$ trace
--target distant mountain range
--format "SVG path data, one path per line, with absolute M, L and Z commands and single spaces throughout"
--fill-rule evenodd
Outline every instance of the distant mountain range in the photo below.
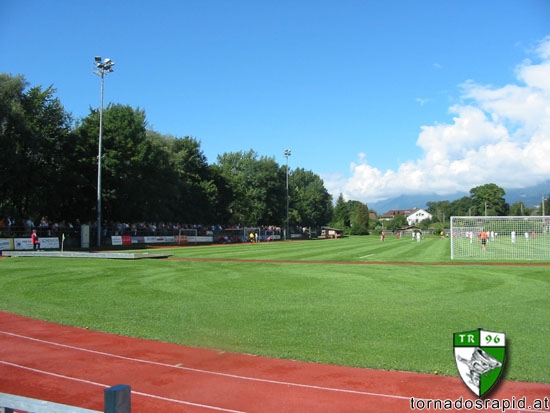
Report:
M 428 194 L 403 195 L 374 203 L 367 203 L 368 208 L 374 210 L 380 214 L 395 209 L 407 209 L 418 208 L 427 209 L 427 202 L 448 201 L 453 201 L 469 195 L 469 192 L 459 192 L 447 195 Z M 545 182 L 528 188 L 519 188 L 509 189 L 503 188 L 505 191 L 505 199 L 508 204 L 511 205 L 517 202 L 523 202 L 526 207 L 538 207 L 541 203 L 543 194 L 546 199 L 550 199 L 550 181 Z

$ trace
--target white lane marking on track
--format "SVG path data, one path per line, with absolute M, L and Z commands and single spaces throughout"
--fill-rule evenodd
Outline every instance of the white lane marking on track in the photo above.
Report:
M 164 401 L 204 408 L 231 413 L 245 413 L 245 412 L 208 405 L 181 400 L 169 398 L 133 390 L 132 388 L 132 395 L 139 395 Z M 38 373 L 53 376 L 55 377 L 79 382 L 104 388 L 111 387 L 108 385 L 104 384 L 82 379 L 67 376 L 21 365 L 0 360 L 0 364 L 2 364 Z
M 370 392 L 336 388 L 306 384 L 289 382 L 245 376 L 208 370 L 187 367 L 152 361 L 128 357 L 115 354 L 68 345 L 40 339 L 3 331 L 0 331 L 0 333 L 20 338 L 56 346 L 105 356 L 147 364 L 207 374 L 249 381 L 253 381 L 295 387 L 346 393 L 394 399 L 410 400 L 411 397 Z

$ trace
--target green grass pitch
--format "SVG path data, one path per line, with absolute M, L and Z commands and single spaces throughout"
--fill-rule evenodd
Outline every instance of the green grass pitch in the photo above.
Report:
M 452 333 L 480 328 L 507 333 L 508 350 L 506 379 L 550 383 L 547 342 L 550 335 L 550 271 L 545 266 L 483 265 L 477 262 L 450 262 L 450 241 L 428 236 L 420 242 L 388 236 L 383 243 L 374 235 L 333 240 L 188 247 L 169 250 L 175 258 L 191 258 L 197 260 L 121 260 L 62 258 L 0 258 L 0 310 L 45 320 L 118 334 L 196 346 L 282 358 L 373 368 L 457 375 L 453 356 Z

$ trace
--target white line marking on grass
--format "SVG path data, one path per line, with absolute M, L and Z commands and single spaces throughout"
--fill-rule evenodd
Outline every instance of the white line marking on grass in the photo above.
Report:
M 366 255 L 359 257 L 360 259 L 372 256 L 376 255 L 374 254 L 369 254 L 367 255 Z
M 363 395 L 367 396 L 406 400 L 410 400 L 410 396 L 402 396 L 354 390 L 313 385 L 307 384 L 288 382 L 276 380 L 244 376 L 234 374 L 187 367 L 141 359 L 123 356 L 115 354 L 68 345 L 40 339 L 3 331 L 1 333 L 11 336 L 56 346 L 100 355 L 110 357 L 147 364 L 189 371 L 193 372 L 213 375 L 231 378 L 248 381 L 259 382 L 274 384 L 285 386 L 291 386 L 299 388 L 303 388 L 336 392 Z

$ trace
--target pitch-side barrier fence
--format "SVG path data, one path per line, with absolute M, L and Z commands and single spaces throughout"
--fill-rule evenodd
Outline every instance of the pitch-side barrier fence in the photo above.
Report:
M 162 244 L 183 245 L 190 245 L 220 243 L 265 242 L 289 239 L 295 240 L 317 238 L 321 230 L 314 228 L 291 227 L 288 235 L 284 229 L 271 227 L 247 227 L 222 229 L 194 228 L 178 228 L 157 230 L 153 231 L 149 228 L 134 229 L 128 228 L 121 230 L 110 227 L 104 227 L 105 234 L 102 238 L 102 247 L 119 247 Z M 77 230 L 73 228 L 39 229 L 38 234 L 40 238 L 40 250 L 61 250 L 88 249 L 97 246 L 93 243 L 97 238 L 94 234 L 94 229 L 88 225 L 81 225 Z M 0 229 L 0 250 L 34 250 L 30 235 L 30 230 L 20 227 L 11 227 L 7 229 Z

